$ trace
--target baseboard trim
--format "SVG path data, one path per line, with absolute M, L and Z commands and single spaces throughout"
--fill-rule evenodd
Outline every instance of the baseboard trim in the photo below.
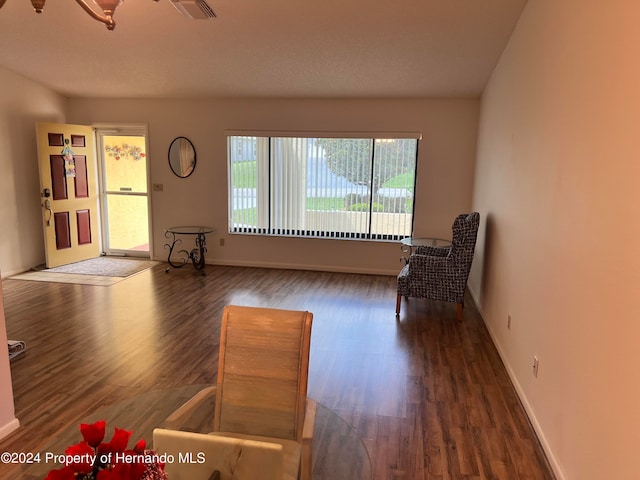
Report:
M 237 267 L 281 269 L 292 270 L 319 271 L 327 272 L 346 273 L 391 276 L 397 276 L 400 270 L 392 270 L 376 268 L 364 268 L 339 265 L 326 265 L 304 264 L 288 264 L 273 262 L 255 262 L 233 261 L 229 262 L 223 261 L 207 261 L 207 265 L 232 266 Z
M 1 279 L 5 279 L 10 277 L 16 275 L 27 272 L 33 269 L 35 266 L 34 267 L 24 268 L 17 269 L 8 271 L 3 271 L 0 276 Z
M 567 480 L 561 469 L 557 459 L 552 450 L 545 436 L 544 431 L 537 418 L 533 409 L 504 353 L 502 347 L 490 325 L 486 322 L 481 303 L 479 301 L 479 297 L 469 285 L 468 290 L 487 329 L 494 345 L 507 371 L 507 373 L 513 385 L 517 395 L 522 405 L 546 456 L 549 464 L 557 480 Z
M 16 418 L 15 418 L 5 425 L 1 427 L 0 428 L 0 440 L 6 437 L 13 432 L 19 428 L 20 424 L 18 419 Z

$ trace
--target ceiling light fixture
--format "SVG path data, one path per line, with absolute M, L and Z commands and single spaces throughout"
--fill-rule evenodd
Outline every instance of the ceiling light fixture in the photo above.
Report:
M 114 30 L 116 24 L 113 18 L 113 16 L 117 6 L 121 4 L 124 0 L 93 0 L 93 3 L 100 7 L 102 10 L 103 14 L 96 12 L 86 0 L 76 0 L 77 3 L 93 18 L 105 24 L 108 30 Z M 44 7 L 46 0 L 31 0 L 31 3 L 36 13 L 41 13 Z M 7 0 L 0 0 L 0 9 L 6 1 Z M 156 2 L 159 0 L 152 0 Z

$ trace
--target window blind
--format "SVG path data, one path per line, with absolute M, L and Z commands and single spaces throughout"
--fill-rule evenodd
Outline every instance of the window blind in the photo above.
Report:
M 287 236 L 384 240 L 394 240 L 411 235 L 413 219 L 413 196 L 418 142 L 416 138 L 358 138 L 337 137 L 228 135 L 229 193 L 229 232 Z

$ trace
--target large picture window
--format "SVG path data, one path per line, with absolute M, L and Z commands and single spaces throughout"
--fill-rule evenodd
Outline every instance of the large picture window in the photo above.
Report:
M 229 214 L 229 232 L 286 236 L 379 240 L 395 240 L 411 235 L 412 228 L 418 135 L 414 134 L 414 138 L 363 138 L 343 138 L 284 136 L 261 136 L 228 134 Z

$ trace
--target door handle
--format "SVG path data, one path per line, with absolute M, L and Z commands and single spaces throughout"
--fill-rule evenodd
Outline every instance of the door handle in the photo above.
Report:
M 49 211 L 47 212 L 49 213 L 48 217 L 46 221 L 47 226 L 50 226 L 51 224 L 51 219 L 53 215 L 53 212 L 51 206 L 51 201 L 47 198 L 44 203 L 44 208 Z

